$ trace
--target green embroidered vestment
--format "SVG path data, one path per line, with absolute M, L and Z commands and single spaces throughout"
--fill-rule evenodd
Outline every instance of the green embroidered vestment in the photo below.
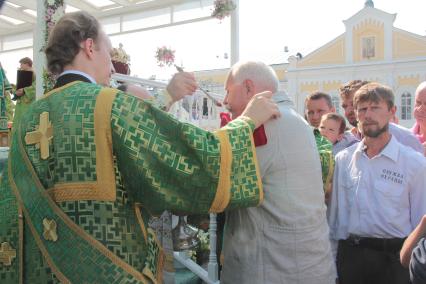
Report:
M 8 279 L 9 283 L 18 283 L 18 274 L 22 273 L 24 283 L 161 283 L 162 252 L 151 229 L 147 229 L 147 222 L 152 215 L 159 214 L 166 209 L 194 213 L 220 212 L 229 209 L 258 205 L 263 196 L 252 137 L 254 126 L 251 121 L 243 118 L 235 120 L 214 134 L 188 124 L 181 123 L 149 103 L 124 93 L 89 83 L 74 82 L 52 91 L 33 104 L 17 126 L 9 159 L 9 182 L 3 182 L 0 193 L 9 191 L 13 188 L 24 211 L 23 248 L 19 246 L 16 230 L 7 230 L 0 227 L 0 243 L 6 241 L 16 250 L 17 256 L 9 266 L 0 265 L 0 279 Z M 51 135 L 46 158 L 46 151 L 38 140 L 41 127 L 47 128 L 46 137 Z M 16 163 L 27 155 L 29 170 L 21 168 L 26 164 Z M 34 180 L 34 186 L 20 187 L 24 180 Z M 49 199 L 50 203 L 35 197 L 36 193 Z M 55 226 L 44 228 L 52 219 Z M 12 212 L 14 217 L 18 214 L 16 205 Z M 23 266 L 17 266 L 21 254 Z M 0 213 L 5 208 L 0 202 Z M 14 237 L 6 236 L 12 233 Z
M 323 186 L 325 193 L 331 191 L 332 182 L 334 170 L 334 157 L 332 153 L 332 149 L 333 145 L 324 137 L 320 133 L 318 129 L 314 129 L 314 134 L 316 143 L 320 157 L 322 172 Z
M 36 85 L 35 80 L 34 80 L 32 85 L 24 88 L 24 95 L 18 98 L 16 102 L 15 111 L 13 119 L 13 122 L 16 124 L 27 111 L 28 111 L 30 104 L 34 102 L 36 97 Z

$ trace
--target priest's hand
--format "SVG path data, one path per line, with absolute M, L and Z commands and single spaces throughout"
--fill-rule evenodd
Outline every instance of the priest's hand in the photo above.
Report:
M 181 100 L 184 96 L 191 95 L 195 92 L 198 86 L 193 73 L 185 72 L 178 72 L 173 76 L 167 87 L 167 91 L 170 95 L 174 103 L 175 102 Z
M 277 105 L 272 99 L 272 92 L 268 91 L 263 92 L 253 96 L 247 105 L 245 109 L 241 115 L 251 118 L 255 124 L 255 128 L 256 128 L 263 124 L 272 118 L 277 118 L 281 116 Z

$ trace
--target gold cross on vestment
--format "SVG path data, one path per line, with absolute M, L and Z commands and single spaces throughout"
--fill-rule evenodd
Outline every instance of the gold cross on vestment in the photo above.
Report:
M 26 144 L 36 144 L 36 147 L 40 147 L 41 159 L 46 160 L 49 156 L 49 142 L 53 137 L 53 129 L 50 121 L 49 120 L 49 112 L 42 112 L 40 116 L 39 128 L 34 131 L 26 133 L 25 140 Z
M 43 220 L 43 226 L 44 230 L 43 232 L 43 236 L 46 240 L 56 242 L 58 238 L 57 231 L 57 225 L 55 221 L 56 220 L 45 218 Z
M 10 266 L 12 263 L 12 261 L 15 257 L 16 259 L 16 250 L 12 248 L 8 242 L 2 242 L 0 248 L 0 263 L 1 263 L 6 266 Z

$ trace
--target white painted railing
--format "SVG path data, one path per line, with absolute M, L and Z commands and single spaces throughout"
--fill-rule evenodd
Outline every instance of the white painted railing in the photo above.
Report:
M 205 95 L 201 91 L 197 91 L 193 96 L 188 97 L 181 101 L 174 104 L 169 112 L 175 116 L 178 120 L 190 123 L 204 129 L 212 131 L 220 127 L 220 119 L 219 114 L 224 109 L 215 105 L 212 100 Z M 210 244 L 210 250 L 209 261 L 207 267 L 207 271 L 190 259 L 186 252 L 174 252 L 173 255 L 176 260 L 190 270 L 208 284 L 216 284 L 220 283 L 218 279 L 218 265 L 216 252 L 217 238 L 217 227 L 216 214 L 210 214 L 209 234 Z M 166 88 L 167 83 L 153 80 L 149 80 L 120 74 L 114 74 L 113 77 L 114 80 L 137 84 L 150 88 L 158 88 L 162 89 Z M 208 93 L 221 102 L 224 96 L 215 93 Z
M 190 123 L 204 129 L 212 131 L 219 128 L 220 123 L 220 119 L 219 115 L 221 111 L 225 111 L 222 107 L 218 107 L 202 92 L 198 90 L 191 96 L 189 96 L 173 105 L 170 110 L 169 113 L 173 114 L 178 120 Z M 117 81 L 122 81 L 128 83 L 138 84 L 153 89 L 166 89 L 167 83 L 165 82 L 152 80 L 129 76 L 121 74 L 114 74 L 113 79 Z M 223 95 L 210 92 L 208 93 L 218 101 L 223 101 Z

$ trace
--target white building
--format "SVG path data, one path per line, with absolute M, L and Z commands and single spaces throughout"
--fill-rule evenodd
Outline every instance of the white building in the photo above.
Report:
M 367 1 L 364 8 L 348 19 L 343 21 L 346 29 L 344 33 L 302 58 L 291 55 L 288 64 L 277 64 L 272 66 L 276 71 L 281 83 L 281 88 L 287 91 L 295 103 L 298 112 L 303 113 L 304 109 L 304 101 L 307 95 L 315 91 L 322 91 L 331 95 L 337 110 L 341 109 L 338 89 L 342 85 L 351 80 L 357 79 L 375 81 L 388 85 L 393 89 L 396 97 L 397 115 L 404 126 L 411 127 L 414 122 L 412 114 L 414 102 L 414 92 L 419 83 L 426 80 L 426 37 L 411 33 L 393 26 L 396 16 L 375 8 L 372 1 Z M 199 80 L 217 84 L 216 91 L 223 87 L 224 80 L 228 69 L 201 71 L 196 73 Z

